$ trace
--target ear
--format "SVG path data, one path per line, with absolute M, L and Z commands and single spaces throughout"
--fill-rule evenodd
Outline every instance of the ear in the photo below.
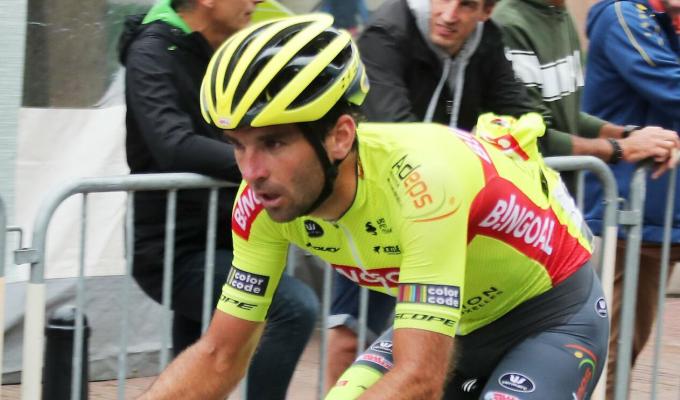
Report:
M 356 124 L 353 117 L 347 114 L 343 114 L 338 119 L 335 125 L 326 139 L 326 148 L 332 160 L 343 160 L 351 152 L 356 136 Z

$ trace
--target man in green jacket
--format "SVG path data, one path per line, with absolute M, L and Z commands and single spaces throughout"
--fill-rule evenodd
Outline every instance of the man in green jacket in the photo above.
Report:
M 541 144 L 544 156 L 563 155 L 593 155 L 607 162 L 615 163 L 621 160 L 635 162 L 652 156 L 660 163 L 657 174 L 663 172 L 669 165 L 670 147 L 677 147 L 677 136 L 672 132 L 656 127 L 637 128 L 615 125 L 580 111 L 580 97 L 584 85 L 581 50 L 578 36 L 571 16 L 565 6 L 565 0 L 505 0 L 498 2 L 491 18 L 501 27 L 508 57 L 511 59 L 516 75 L 526 86 L 530 95 L 537 103 L 549 129 Z

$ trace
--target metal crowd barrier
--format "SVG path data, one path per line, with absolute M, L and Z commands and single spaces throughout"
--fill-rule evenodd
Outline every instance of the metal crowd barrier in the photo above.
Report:
M 618 356 L 616 370 L 615 400 L 624 400 L 628 397 L 631 368 L 632 352 L 637 293 L 637 287 L 639 275 L 639 259 L 641 246 L 646 188 L 646 178 L 651 167 L 650 163 L 642 163 L 635 170 L 631 181 L 628 208 L 622 215 L 621 223 L 630 227 L 626 236 L 626 243 L 623 288 L 621 295 L 621 318 L 618 345 Z M 651 400 L 657 397 L 659 359 L 662 333 L 668 268 L 675 195 L 675 185 L 677 168 L 673 168 L 669 173 L 661 253 L 661 260 L 657 311 L 656 332 L 652 373 L 651 394 Z
M 164 323 L 161 345 L 160 368 L 164 369 L 169 359 L 171 302 L 170 291 L 172 272 L 177 191 L 185 189 L 210 189 L 206 264 L 205 297 L 212 297 L 212 276 L 214 268 L 215 226 L 217 206 L 217 189 L 235 185 L 233 184 L 190 173 L 171 174 L 151 174 L 81 179 L 64 186 L 47 197 L 42 203 L 34 224 L 32 248 L 24 251 L 22 257 L 31 264 L 30 278 L 27 287 L 26 311 L 23 350 L 23 367 L 21 392 L 23 400 L 39 400 L 42 395 L 41 375 L 44 359 L 45 299 L 45 273 L 47 230 L 53 214 L 62 202 L 73 195 L 82 194 L 83 198 L 81 211 L 79 270 L 76 297 L 76 330 L 74 346 L 73 366 L 79 366 L 83 355 L 84 268 L 85 261 L 87 212 L 87 196 L 91 193 L 114 192 L 128 192 L 125 243 L 128 249 L 126 257 L 126 283 L 124 287 L 124 299 L 131 283 L 132 260 L 134 230 L 133 223 L 133 212 L 134 191 L 168 190 L 166 216 L 163 293 Z M 118 398 L 124 398 L 128 316 L 127 307 L 123 307 L 118 374 Z M 81 376 L 74 367 L 72 377 L 71 388 L 78 388 L 81 384 Z M 213 307 L 204 307 L 203 328 L 207 326 Z M 80 399 L 80 390 L 72 390 L 72 400 Z M 209 304 L 210 300 L 203 300 Z
M 215 223 L 217 204 L 217 189 L 231 184 L 194 174 L 179 173 L 175 174 L 155 174 L 118 177 L 85 179 L 74 182 L 55 192 L 44 201 L 34 224 L 32 248 L 24 251 L 24 257 L 31 262 L 31 272 L 27 290 L 26 321 L 24 341 L 22 399 L 41 399 L 41 374 L 43 362 L 45 315 L 45 251 L 47 231 L 52 216 L 59 205 L 66 199 L 75 194 L 83 194 L 81 226 L 81 252 L 79 262 L 79 278 L 84 274 L 86 212 L 87 194 L 99 192 L 127 192 L 126 237 L 126 249 L 133 249 L 133 208 L 134 192 L 144 190 L 168 190 L 166 217 L 166 243 L 164 259 L 163 305 L 165 312 L 161 350 L 161 371 L 169 361 L 170 325 L 170 288 L 173 258 L 174 228 L 177 190 L 207 188 L 211 189 L 207 238 L 206 277 L 206 288 L 211 288 L 214 265 L 212 254 L 215 246 Z M 597 158 L 587 156 L 547 157 L 546 164 L 559 171 L 589 171 L 594 173 L 603 185 L 605 206 L 602 237 L 602 249 L 600 253 L 601 278 L 606 298 L 611 303 L 617 235 L 617 223 L 620 216 L 617 212 L 618 196 L 616 182 L 610 168 Z M 329 314 L 332 270 L 326 267 L 324 274 L 322 310 L 320 363 L 317 394 L 320 400 L 324 394 L 324 377 L 327 360 L 327 319 Z M 84 280 L 79 279 L 76 296 L 77 312 L 74 365 L 79 365 L 82 355 L 84 295 Z M 119 357 L 118 398 L 124 399 L 128 316 L 125 306 L 121 329 L 121 343 Z M 366 318 L 368 302 L 368 290 L 362 290 L 360 297 L 360 314 L 359 343 L 364 343 L 366 335 Z M 622 363 L 627 355 L 620 351 L 617 373 L 617 386 L 622 385 L 623 394 L 627 392 L 627 377 L 630 372 L 630 362 Z M 630 347 L 633 315 L 621 325 L 622 350 L 626 345 Z M 122 290 L 128 291 L 133 267 L 132 251 L 126 251 L 126 284 Z M 203 328 L 207 327 L 212 309 L 208 289 L 204 301 Z M 632 254 L 627 254 L 626 275 L 629 268 L 636 268 L 638 253 L 633 254 L 635 245 L 628 246 Z M 606 362 L 605 369 L 593 399 L 603 399 L 606 376 Z M 631 200 L 631 209 L 635 210 L 644 195 L 638 189 L 630 191 L 638 196 Z M 636 173 L 633 187 L 644 186 L 644 171 Z M 80 384 L 80 374 L 73 373 L 71 385 L 76 389 Z M 625 295 L 623 316 L 634 305 Z M 637 279 L 627 279 L 626 294 Z M 630 230 L 635 241 L 635 231 L 640 229 L 641 214 L 637 226 Z M 78 400 L 80 394 L 74 389 L 72 398 Z M 0 207 L 0 227 L 5 215 Z M 0 235 L 0 251 L 3 245 L 3 231 Z M 666 264 L 669 251 L 664 247 Z M 663 300 L 660 295 L 660 317 Z M 626 379 L 619 379 L 619 373 L 624 374 Z M 0 274 L 4 271 L 0 263 Z M 639 232 L 637 237 L 639 253 Z
M 563 156 L 559 157 L 549 157 L 545 159 L 548 166 L 559 171 L 578 171 L 577 178 L 579 183 L 577 187 L 577 201 L 581 210 L 583 203 L 583 170 L 591 171 L 599 180 L 603 188 L 603 199 L 605 206 L 603 218 L 602 239 L 602 249 L 599 254 L 600 278 L 605 298 L 608 304 L 612 304 L 614 283 L 616 244 L 618 228 L 617 222 L 618 190 L 617 184 L 611 169 L 600 159 L 590 156 Z M 601 377 L 592 397 L 595 400 L 604 399 L 606 394 L 607 366 L 606 360 L 603 360 L 604 365 Z

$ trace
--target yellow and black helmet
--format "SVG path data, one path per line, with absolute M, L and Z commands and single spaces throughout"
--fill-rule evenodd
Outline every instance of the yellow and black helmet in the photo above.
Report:
M 361 105 L 368 90 L 368 80 L 357 50 L 349 33 L 332 27 L 333 17 L 326 14 L 310 14 L 262 22 L 242 30 L 223 43 L 213 56 L 207 69 L 201 88 L 201 110 L 206 121 L 222 129 L 234 129 L 247 126 L 258 127 L 281 124 L 315 121 L 321 118 L 339 101 L 343 99 L 352 104 Z

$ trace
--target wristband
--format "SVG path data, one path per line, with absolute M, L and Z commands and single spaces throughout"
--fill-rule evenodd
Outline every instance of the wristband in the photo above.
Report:
M 636 130 L 640 129 L 640 127 L 635 125 L 626 125 L 622 133 L 622 138 L 626 138 L 629 137 L 632 132 Z
M 623 159 L 623 151 L 619 143 L 616 139 L 608 138 L 607 139 L 607 140 L 610 144 L 612 147 L 612 154 L 609 160 L 610 165 L 611 164 L 616 164 Z

